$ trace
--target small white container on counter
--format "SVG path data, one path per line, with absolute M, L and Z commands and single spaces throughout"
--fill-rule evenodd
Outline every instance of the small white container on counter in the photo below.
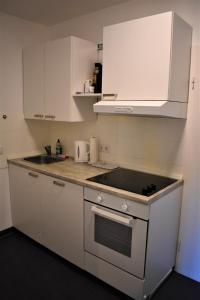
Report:
M 97 162 L 98 160 L 98 142 L 96 137 L 92 136 L 91 138 L 90 136 L 90 161 L 88 161 L 92 164 Z
M 84 86 L 84 93 L 90 93 L 90 88 L 92 85 L 92 80 L 90 79 L 86 80 L 85 79 Z

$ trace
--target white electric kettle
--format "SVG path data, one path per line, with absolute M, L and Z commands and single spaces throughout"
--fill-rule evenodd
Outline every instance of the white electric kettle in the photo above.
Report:
M 75 141 L 75 162 L 88 162 L 89 160 L 89 143 L 85 141 Z

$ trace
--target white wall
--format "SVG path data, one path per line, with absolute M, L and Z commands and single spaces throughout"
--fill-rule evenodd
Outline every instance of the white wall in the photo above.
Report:
M 177 260 L 177 270 L 181 273 L 200 281 L 200 156 L 199 158 L 200 150 L 200 145 L 199 132 L 200 122 L 199 118 L 200 114 L 200 105 L 199 101 L 200 95 L 200 90 L 199 86 L 200 78 L 200 45 L 193 47 L 191 71 L 197 81 L 196 87 L 194 90 L 190 89 L 190 103 L 188 111 L 188 117 L 185 135 L 183 163 L 184 186 L 182 216 L 180 230 L 181 250 Z
M 183 200 L 183 205 L 181 225 L 181 234 L 182 244 L 177 266 L 177 270 L 186 275 L 200 281 L 200 246 L 199 215 L 200 211 L 199 190 L 199 179 L 196 175 L 200 170 L 200 157 L 196 143 L 198 132 L 198 128 L 200 128 L 199 109 L 196 105 L 198 98 L 197 93 L 191 92 L 190 94 L 189 113 L 187 122 L 180 120 L 129 117 L 121 116 L 99 116 L 97 122 L 88 122 L 81 124 L 68 124 L 60 123 L 51 125 L 51 142 L 54 146 L 58 136 L 64 144 L 66 150 L 69 154 L 73 154 L 73 143 L 75 139 L 89 139 L 90 135 L 95 135 L 99 138 L 100 142 L 110 144 L 111 148 L 111 153 L 106 155 L 100 155 L 102 160 L 117 162 L 124 166 L 143 169 L 173 176 L 179 176 L 183 174 L 185 180 Z M 51 28 L 51 39 L 57 38 L 71 34 L 94 41 L 102 41 L 102 26 L 165 11 L 172 10 L 176 12 L 194 27 L 194 31 L 193 40 L 193 44 L 198 44 L 200 40 L 199 30 L 200 22 L 200 2 L 196 0 L 135 0 L 124 4 L 109 8 L 59 24 Z M 197 72 L 194 69 L 191 78 Z M 192 239 L 194 231 L 196 235 Z
M 9 155 L 30 152 L 37 150 L 42 142 L 45 135 L 47 126 L 41 126 L 41 123 L 30 121 L 25 121 L 23 117 L 23 90 L 22 67 L 22 48 L 26 46 L 48 38 L 47 34 L 48 32 L 45 27 L 13 17 L 1 13 L 0 18 L 0 36 L 1 40 L 0 47 L 0 67 L 1 65 L 0 74 L 0 114 L 1 112 L 0 121 L 0 144 L 4 145 L 6 154 Z M 1 119 L 4 112 L 9 117 L 5 120 Z
M 117 5 L 93 13 L 76 18 L 70 20 L 59 24 L 55 26 L 51 27 L 52 38 L 61 37 L 67 35 L 72 34 L 92 40 L 98 42 L 102 40 L 102 32 L 103 26 L 121 22 L 154 14 L 172 10 L 176 12 L 194 27 L 197 29 L 199 24 L 199 7 L 200 5 L 198 0 L 133 0 L 122 4 Z M 197 30 L 196 30 L 194 34 L 194 39 L 199 41 L 199 34 Z
M 48 135 L 48 126 L 40 123 L 42 122 L 25 121 L 23 115 L 23 96 L 22 73 L 22 47 L 26 46 L 40 40 L 48 38 L 47 34 L 48 32 L 45 27 L 24 21 L 20 19 L 3 14 L 0 14 L 0 145 L 3 145 L 4 149 L 4 155 L 0 155 L 0 187 L 1 191 L 0 200 L 0 231 L 11 226 L 11 222 L 9 200 L 9 193 L 7 171 L 5 161 L 6 157 L 10 155 L 22 155 L 26 153 L 30 153 L 40 151 L 42 144 L 46 143 L 46 139 Z M 8 117 L 5 121 L 2 117 L 5 113 Z

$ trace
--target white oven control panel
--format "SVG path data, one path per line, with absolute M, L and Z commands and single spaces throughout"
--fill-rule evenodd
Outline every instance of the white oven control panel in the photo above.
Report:
M 103 206 L 114 209 L 120 212 L 123 212 L 134 217 L 140 218 L 146 220 L 150 219 L 149 218 L 149 206 L 135 201 L 116 196 L 116 195 L 111 194 L 85 187 L 84 190 L 84 199 Z

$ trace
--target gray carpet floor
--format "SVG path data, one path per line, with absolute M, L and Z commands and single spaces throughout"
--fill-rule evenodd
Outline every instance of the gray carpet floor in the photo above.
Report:
M 55 255 L 20 233 L 13 232 L 0 237 L 0 300 L 78 300 L 83 299 L 94 300 L 130 300 L 130 298 L 85 272 Z M 152 300 L 196 300 L 200 299 L 200 284 L 194 281 L 174 272 L 159 289 L 152 298 Z

